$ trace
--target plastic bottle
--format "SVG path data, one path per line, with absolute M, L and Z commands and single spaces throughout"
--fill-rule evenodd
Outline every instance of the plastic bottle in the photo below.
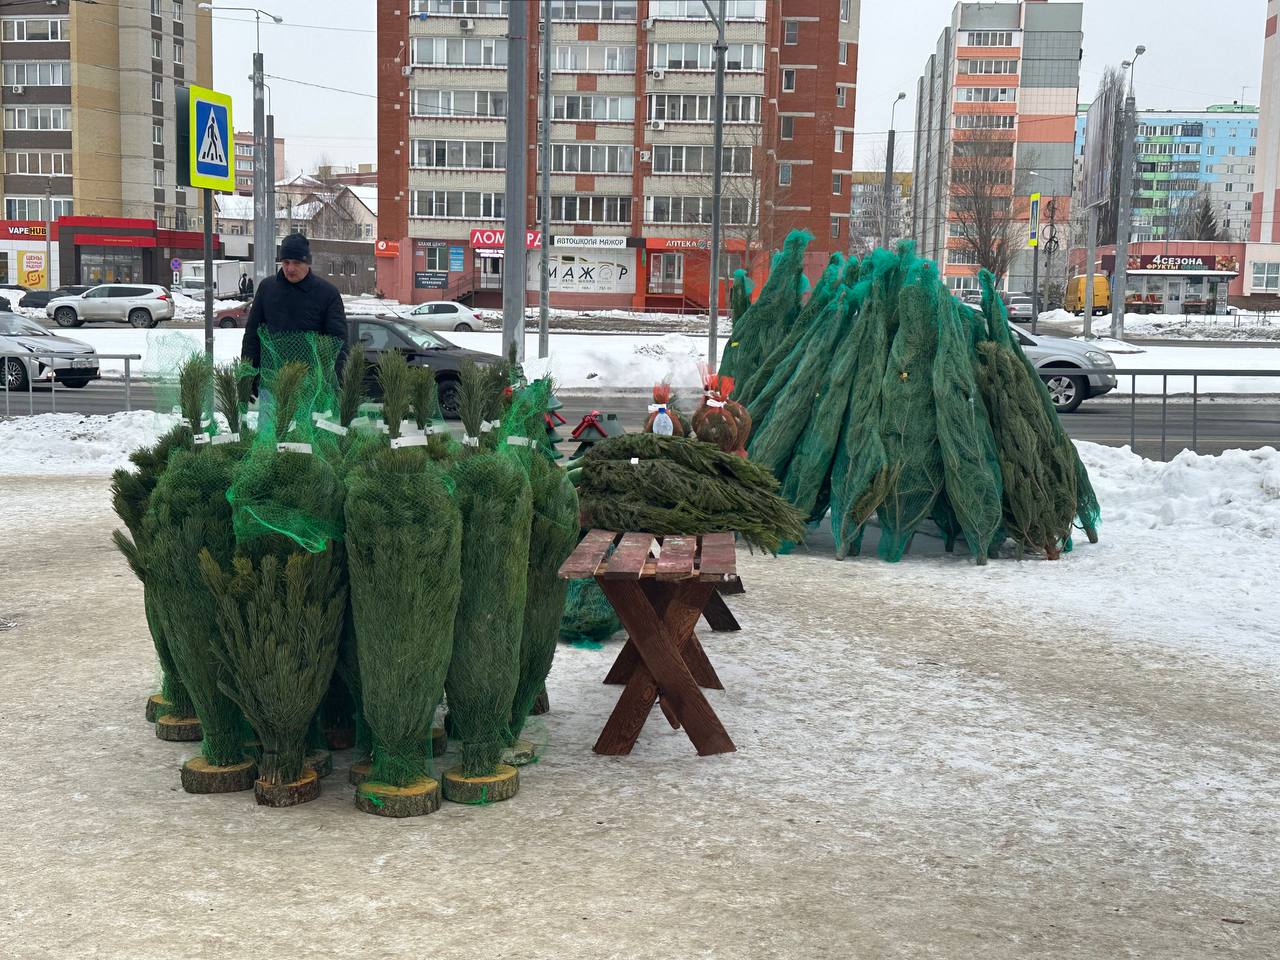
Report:
M 655 435 L 672 436 L 674 433 L 674 424 L 665 406 L 660 406 L 654 419 L 652 431 Z

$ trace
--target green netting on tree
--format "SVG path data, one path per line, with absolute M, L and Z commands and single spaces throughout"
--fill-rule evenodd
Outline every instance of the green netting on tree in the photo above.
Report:
M 161 671 L 161 695 L 166 703 L 161 712 L 183 717 L 194 716 L 194 707 L 174 660 L 157 603 L 156 590 L 148 571 L 151 542 L 144 522 L 151 496 L 172 454 L 191 448 L 193 434 L 187 425 L 181 423 L 162 436 L 156 444 L 138 449 L 129 456 L 135 469 L 114 471 L 111 488 L 113 507 L 128 531 L 113 531 L 113 540 L 143 585 L 144 611 Z
M 262 742 L 258 779 L 274 785 L 297 782 L 303 775 L 309 730 L 333 673 L 346 598 L 340 543 L 318 553 L 293 552 L 285 559 L 269 553 L 256 562 L 244 555 L 236 556 L 228 570 L 205 549 L 200 556 L 201 572 L 216 602 L 218 629 L 214 651 L 223 669 L 219 675 L 220 690 L 239 706 Z
M 805 231 L 792 230 L 786 239 L 783 249 L 774 260 L 770 274 L 756 299 L 735 324 L 733 338 L 724 349 L 719 367 L 720 375 L 738 378 L 737 371 L 750 372 L 763 360 L 767 351 L 783 336 L 800 307 L 800 282 L 803 278 L 804 252 L 813 236 Z
M 463 523 L 461 563 L 462 591 L 454 626 L 454 650 L 446 682 L 451 733 L 460 743 L 460 763 L 465 777 L 491 774 L 510 738 L 509 725 L 518 678 L 532 512 L 529 478 L 515 460 L 498 452 L 476 452 L 472 449 L 449 469 Z
M 935 501 L 943 485 L 943 465 L 939 446 L 932 380 L 937 338 L 938 315 L 946 294 L 931 263 L 915 261 L 899 294 L 896 314 L 898 321 L 881 386 L 881 435 L 891 482 L 877 507 L 881 528 L 878 553 L 885 561 L 896 562 L 903 556 L 919 524 L 930 516 Z
M 370 780 L 404 787 L 429 773 L 432 718 L 441 700 L 454 644 L 454 628 L 461 586 L 460 560 L 462 521 L 445 474 L 420 447 L 386 451 L 352 473 L 346 501 L 347 550 L 361 706 L 373 738 Z
M 594 579 L 568 581 L 564 610 L 559 629 L 560 640 L 578 646 L 597 647 L 621 631 L 623 627 L 608 599 Z
M 735 326 L 751 304 L 750 296 L 752 289 L 752 283 L 745 269 L 739 269 L 734 271 L 732 284 L 730 290 L 730 313 L 732 322 Z

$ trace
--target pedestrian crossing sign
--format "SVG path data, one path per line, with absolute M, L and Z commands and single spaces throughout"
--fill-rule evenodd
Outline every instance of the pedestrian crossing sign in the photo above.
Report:
M 232 103 L 230 96 L 197 86 L 190 86 L 189 130 L 190 140 L 189 165 L 191 186 L 233 193 L 235 187 L 235 176 L 231 161 Z

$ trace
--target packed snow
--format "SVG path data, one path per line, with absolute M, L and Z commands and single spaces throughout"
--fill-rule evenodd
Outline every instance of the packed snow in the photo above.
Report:
M 178 423 L 179 416 L 149 411 L 133 411 L 107 415 L 47 414 L 0 420 L 0 475 L 108 475 L 116 469 L 128 466 L 128 456 L 134 449 L 154 443 L 158 437 Z
M 1280 341 L 1280 312 L 1261 313 L 1241 311 L 1236 314 L 1223 316 L 1144 314 L 1126 313 L 1124 323 L 1126 337 L 1146 339 L 1255 341 Z M 1112 322 L 1111 314 L 1094 319 L 1093 332 L 1100 334 L 1110 334 Z M 1062 311 L 1055 311 L 1078 324 L 1082 321 Z

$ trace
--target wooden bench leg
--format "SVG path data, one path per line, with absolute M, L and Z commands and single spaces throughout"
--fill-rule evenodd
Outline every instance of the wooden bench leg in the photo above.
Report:
M 725 689 L 696 635 L 694 628 L 690 628 L 684 637 L 680 638 L 679 647 L 688 667 L 696 682 L 703 688 L 721 690 Z M 607 684 L 625 685 L 636 667 L 640 662 L 639 654 L 633 642 L 628 639 L 603 682 Z M 656 581 L 641 581 L 641 585 L 659 617 L 665 617 L 671 590 L 664 590 Z M 709 594 L 708 607 L 703 610 L 703 617 L 708 615 L 711 603 L 718 601 L 723 605 L 716 593 Z M 735 620 L 732 629 L 740 629 Z M 733 616 L 724 608 L 731 620 Z
M 667 618 L 660 618 L 639 581 L 601 580 L 602 587 L 634 641 L 642 662 L 635 668 L 594 749 L 601 754 L 629 754 L 659 693 L 676 718 L 701 755 L 729 752 L 737 749 L 703 695 L 681 655 L 678 638 L 691 632 L 713 587 L 694 581 L 662 584 L 661 589 L 671 591 L 666 608 Z
M 703 614 L 712 630 L 718 632 L 728 632 L 737 631 L 741 629 L 739 624 L 719 592 L 713 592 L 709 598 L 708 602 Z

